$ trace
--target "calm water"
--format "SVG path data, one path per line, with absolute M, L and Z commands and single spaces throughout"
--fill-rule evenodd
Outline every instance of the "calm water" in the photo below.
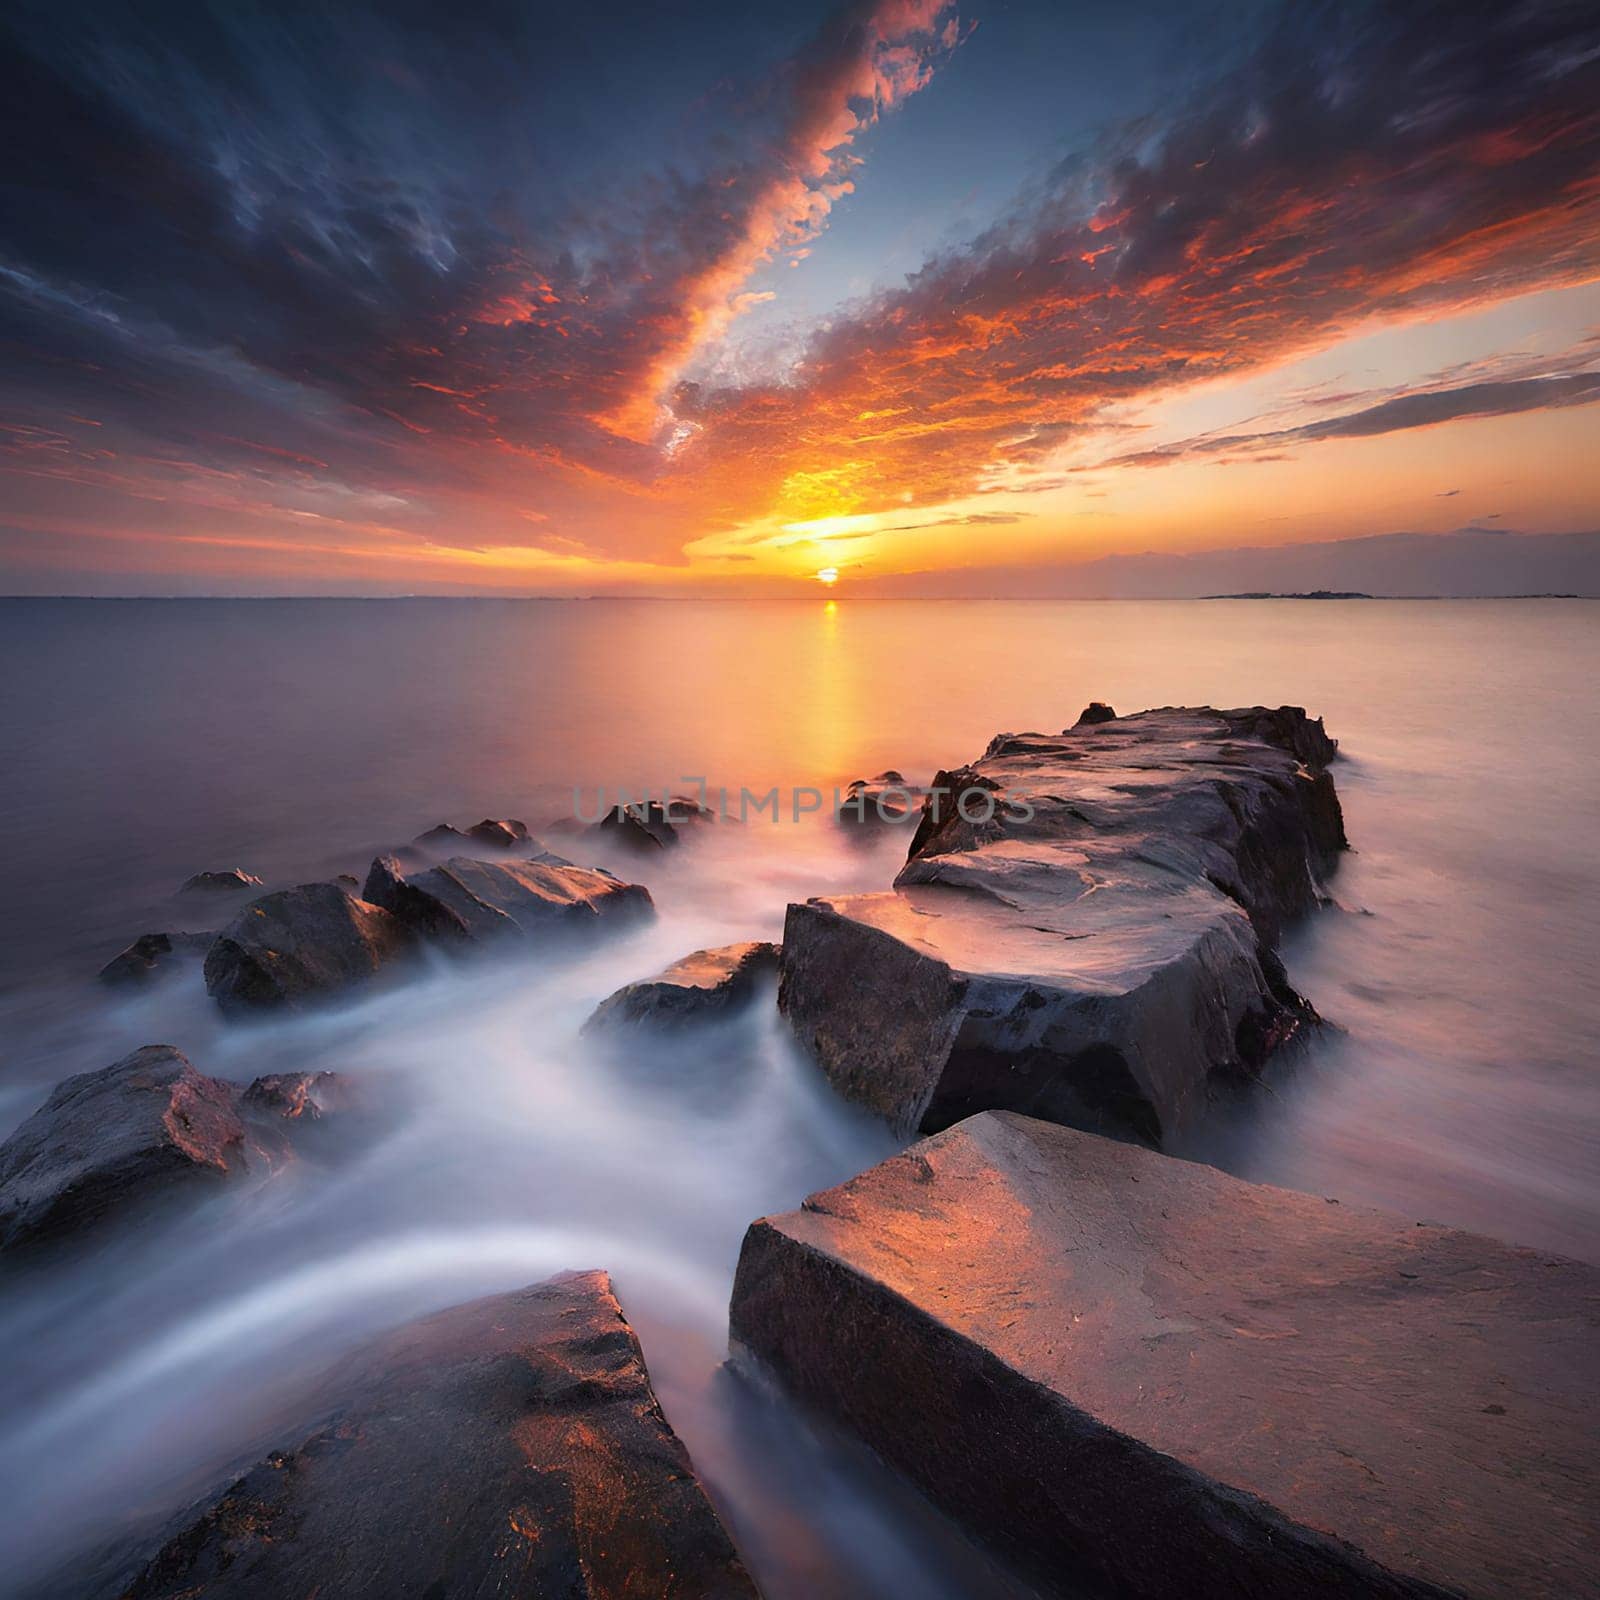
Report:
M 335 1171 L 296 1170 L 7 1296 L 0 1310 L 0 1589 L 22 1587 L 187 1500 L 274 1439 L 310 1378 L 358 1338 L 416 1313 L 573 1267 L 610 1267 L 665 1403 L 771 1598 L 1002 1593 L 878 1476 L 724 1374 L 726 1293 L 744 1225 L 887 1154 L 890 1136 L 832 1099 L 766 1011 L 700 1040 L 603 1057 L 576 1030 L 609 989 L 701 944 L 778 933 L 790 898 L 889 881 L 905 838 L 867 846 L 818 821 L 736 827 L 641 869 L 662 913 L 656 926 L 569 965 L 527 960 L 454 971 L 311 1019 L 224 1028 L 192 973 L 130 999 L 100 990 L 92 973 L 137 932 L 195 923 L 171 893 L 191 871 L 239 864 L 278 885 L 351 869 L 437 820 L 516 815 L 536 826 L 571 810 L 572 792 L 705 775 L 711 784 L 824 788 L 892 764 L 914 778 L 978 754 L 996 730 L 1059 729 L 1092 697 L 1126 710 L 1171 703 L 1300 703 L 1324 717 L 1346 753 L 1336 772 L 1352 841 L 1330 908 L 1293 934 L 1290 975 L 1339 1028 L 1252 1102 L 1197 1129 L 1187 1153 L 1247 1175 L 1600 1260 L 1600 985 L 1600 606 L 1583 602 L 1367 603 L 850 603 L 466 602 L 0 602 L 0 830 L 6 842 L 0 934 L 0 1132 L 29 1114 L 50 1082 L 162 1040 L 221 1077 L 328 1066 L 363 1077 L 406 1110 L 393 1136 Z

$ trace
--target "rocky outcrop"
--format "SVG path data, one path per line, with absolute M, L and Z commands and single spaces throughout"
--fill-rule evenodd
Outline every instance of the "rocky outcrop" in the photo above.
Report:
M 232 1086 L 200 1074 L 181 1053 L 167 1044 L 143 1047 L 109 1067 L 68 1078 L 56 1086 L 43 1105 L 0 1148 L 0 1250 L 11 1253 L 91 1231 L 114 1219 L 127 1219 L 184 1190 L 206 1189 L 246 1170 L 246 1135 Z
M 217 936 L 204 962 L 205 987 L 224 1010 L 235 1013 L 300 1007 L 370 983 L 413 952 L 417 940 L 413 929 L 387 910 L 350 894 L 336 883 L 314 883 L 269 894 L 254 901 Z
M 261 888 L 264 882 L 261 878 L 237 868 L 220 871 L 205 871 L 192 875 L 181 887 L 180 893 L 190 893 L 234 892 Z
M 1298 709 L 1168 710 L 1098 722 L 1057 735 L 999 735 L 978 764 L 938 774 L 893 891 L 815 900 L 788 908 L 779 1004 L 836 1087 L 906 1131 L 931 1131 L 982 1109 L 1004 1107 L 1160 1144 L 1205 1101 L 1208 1075 L 1225 1069 L 1249 1073 L 1316 1014 L 1289 987 L 1271 947 L 1284 920 L 1312 907 L 1344 841 L 1339 804 L 1326 768 L 1334 743 Z
M 880 823 L 903 824 L 922 802 L 923 790 L 911 784 L 897 770 L 888 769 L 871 778 L 853 780 L 835 808 L 835 819 L 843 824 L 866 825 Z
M 142 1218 L 158 1206 L 255 1172 L 264 1173 L 296 1154 L 319 1154 L 372 1137 L 388 1120 L 387 1110 L 337 1072 L 291 1073 L 258 1078 L 245 1088 L 201 1073 L 173 1046 L 151 1044 L 107 1067 L 65 1079 L 0 1149 L 0 1252 L 22 1254 L 37 1245 L 75 1239 Z
M 1097 725 L 1116 720 L 1116 712 L 1107 702 L 1093 701 L 1088 704 L 1078 717 L 1075 727 L 1079 728 Z
M 126 1589 L 127 1600 L 174 1600 L 203 1593 L 211 1600 L 320 1595 L 362 1600 L 424 1595 L 430 1600 L 479 1600 L 488 1595 L 583 1596 L 590 1600 L 753 1600 L 755 1589 L 654 1397 L 636 1340 L 603 1273 L 589 1272 L 468 1304 L 408 1326 L 351 1362 L 335 1381 L 327 1420 L 292 1447 L 272 1455 L 234 1484 L 165 1544 Z
M 766 1367 L 798 1398 L 866 1444 L 1046 1596 L 1107 1592 L 1153 1600 L 1300 1600 L 1304 1595 L 1555 1600 L 1596 1592 L 1592 1495 L 1600 1458 L 1593 1397 L 1600 1392 L 1600 1269 L 1467 1234 L 1234 1180 L 1212 1169 L 1009 1113 L 976 1116 L 747 1233 L 730 1308 L 735 1352 Z
M 595 869 L 528 860 L 489 862 L 457 856 L 435 867 L 409 874 L 393 856 L 375 859 L 364 887 L 364 895 L 422 938 L 447 944 L 477 944 L 505 939 L 543 940 L 635 925 L 655 914 L 648 890 Z
M 749 1003 L 758 991 L 762 981 L 777 971 L 779 948 L 763 940 L 698 951 L 678 961 L 654 977 L 626 985 L 602 1002 L 584 1025 L 585 1030 L 629 1026 L 670 1027 L 726 1017 Z
M 208 950 L 216 935 L 209 933 L 159 932 L 142 935 L 99 970 L 99 980 L 111 986 L 138 985 L 171 971 L 188 959 L 199 958 Z

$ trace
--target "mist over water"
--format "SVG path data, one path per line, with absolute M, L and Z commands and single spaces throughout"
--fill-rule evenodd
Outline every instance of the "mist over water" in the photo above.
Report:
M 578 1028 L 611 989 L 704 945 L 779 935 L 788 900 L 889 883 L 910 831 L 860 837 L 819 818 L 715 829 L 653 859 L 605 858 L 653 891 L 659 920 L 593 951 L 437 965 L 418 981 L 305 1017 L 226 1025 L 204 994 L 197 966 L 135 995 L 99 987 L 94 971 L 139 932 L 217 924 L 236 903 L 173 899 L 190 872 L 239 865 L 278 886 L 352 870 L 437 821 L 520 816 L 537 832 L 604 786 L 830 787 L 893 765 L 914 780 L 978 755 L 996 731 L 1063 728 L 1094 697 L 1127 711 L 1169 703 L 1303 703 L 1343 744 L 1336 777 L 1354 850 L 1331 885 L 1337 904 L 1291 933 L 1289 975 L 1337 1027 L 1244 1106 L 1219 1107 L 1183 1151 L 1251 1177 L 1600 1259 L 1600 1085 L 1591 1052 L 1600 1028 L 1600 769 L 1600 607 L 1582 602 L 1354 603 L 838 603 L 464 602 L 0 602 L 3 877 L 0 1134 L 24 1119 L 55 1081 L 154 1042 L 174 1043 L 204 1072 L 243 1082 L 267 1072 L 333 1069 L 360 1079 L 395 1115 L 382 1138 L 339 1160 L 297 1163 L 8 1289 L 0 1302 L 0 1592 L 20 1592 L 71 1560 L 79 1593 L 115 1566 L 111 1549 L 282 1442 L 328 1366 L 367 1336 L 417 1314 L 574 1268 L 609 1268 L 665 1406 L 769 1596 L 962 1596 L 1005 1591 L 880 1475 L 723 1370 L 730 1275 L 745 1226 L 865 1167 L 896 1148 L 886 1129 L 833 1098 L 767 1006 L 705 1032 L 608 1046 Z M 582 861 L 594 853 L 550 833 L 551 846 Z

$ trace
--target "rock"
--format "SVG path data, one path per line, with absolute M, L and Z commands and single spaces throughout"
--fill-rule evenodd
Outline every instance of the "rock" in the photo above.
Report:
M 730 1307 L 735 1353 L 768 1368 L 794 1396 L 865 1443 L 1047 1597 L 1106 1592 L 1152 1600 L 1301 1600 L 1305 1595 L 1556 1600 L 1595 1592 L 1594 1488 L 1600 1468 L 1595 1396 L 1600 1392 L 1600 1269 L 1468 1234 L 1235 1180 L 1212 1169 L 1008 1113 L 980 1115 L 748 1231 Z
M 1080 728 L 1102 724 L 1116 720 L 1117 714 L 1108 703 L 1097 701 L 1091 701 L 1080 714 L 1075 725 Z
M 126 1589 L 126 1600 L 174 1600 L 203 1593 L 211 1600 L 253 1600 L 262 1596 L 337 1596 L 341 1600 L 476 1600 L 489 1596 L 568 1596 L 602 1600 L 753 1600 L 755 1589 L 654 1398 L 638 1344 L 603 1273 L 591 1271 L 465 1305 L 409 1325 L 349 1363 L 333 1385 L 333 1414 L 293 1448 L 269 1455 L 163 1546 Z
M 486 819 L 463 831 L 448 824 L 440 824 L 418 836 L 415 842 L 433 851 L 456 850 L 463 846 L 474 843 L 499 850 L 509 850 L 531 842 L 527 826 L 518 819 Z
M 288 1073 L 267 1075 L 253 1080 L 241 1095 L 241 1105 L 248 1111 L 290 1123 L 314 1123 L 359 1104 L 359 1098 L 344 1075 L 330 1071 L 313 1073 Z
M 386 1094 L 382 1098 L 368 1085 L 333 1071 L 278 1073 L 257 1078 L 239 1095 L 239 1109 L 260 1145 L 273 1153 L 317 1159 L 334 1158 L 380 1136 L 398 1120 L 398 1107 Z
M 221 871 L 204 871 L 191 876 L 182 886 L 180 892 L 230 892 L 263 887 L 263 880 L 238 868 Z
M 203 966 L 207 989 L 225 1011 L 236 1013 L 259 1009 L 300 1007 L 336 993 L 371 983 L 383 971 L 412 953 L 416 939 L 412 928 L 383 908 L 349 894 L 336 883 L 314 883 L 269 894 L 253 902 L 216 937 Z
M 1161 1144 L 1203 1104 L 1211 1072 L 1258 1072 L 1265 1056 L 1316 1016 L 1290 988 L 1271 950 L 1283 921 L 1312 907 L 1345 839 L 1337 797 L 1323 766 L 1334 745 L 1300 710 L 1163 710 L 1057 735 L 999 735 L 979 764 L 938 775 L 893 892 L 810 900 L 787 910 L 779 1005 L 839 1091 L 877 1111 L 902 1132 L 931 1131 L 982 1109 L 1004 1107 Z
M 245 1133 L 230 1085 L 199 1074 L 183 1055 L 168 1044 L 143 1047 L 109 1067 L 68 1078 L 56 1086 L 43 1105 L 0 1148 L 0 1251 L 19 1251 L 133 1216 L 180 1190 L 203 1189 L 239 1175 L 247 1166 Z
M 714 823 L 716 813 L 691 797 L 675 796 L 664 802 L 651 800 L 636 804 L 615 806 L 592 825 L 592 831 L 611 843 L 647 853 L 681 843 L 681 829 Z
M 368 899 L 392 913 L 405 927 L 432 941 L 476 943 L 501 938 L 537 939 L 583 933 L 604 924 L 618 929 L 654 915 L 649 890 L 596 870 L 529 860 L 490 863 L 460 856 L 423 871 L 408 875 L 394 857 L 381 857 L 372 864 L 364 890 Z
M 112 986 L 144 983 L 158 974 L 170 971 L 185 959 L 203 955 L 215 936 L 210 933 L 191 933 L 179 931 L 172 933 L 159 932 L 142 935 L 104 966 L 98 974 L 100 981 Z
M 912 785 L 896 770 L 888 769 L 872 778 L 855 780 L 848 785 L 845 796 L 836 807 L 835 820 L 845 824 L 903 823 L 921 802 L 923 791 Z
M 666 1027 L 721 1018 L 749 1003 L 764 977 L 777 971 L 779 949 L 770 942 L 753 941 L 695 952 L 673 964 L 653 978 L 625 985 L 602 1002 L 584 1025 L 584 1029 L 629 1025 Z

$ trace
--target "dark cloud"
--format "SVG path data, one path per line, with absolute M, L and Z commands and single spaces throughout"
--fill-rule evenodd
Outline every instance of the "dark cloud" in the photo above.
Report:
M 1116 457 L 1102 465 L 1162 465 L 1199 456 L 1227 457 L 1227 453 L 1298 443 L 1374 436 L 1469 418 L 1498 416 L 1600 402 L 1600 371 L 1569 375 L 1513 381 L 1488 382 L 1388 398 L 1354 412 L 1287 429 L 1257 433 L 1199 437 L 1157 449 Z M 1252 454 L 1241 459 L 1283 459 Z M 1452 489 L 1437 497 L 1450 497 L 1460 492 Z
M 1261 366 L 1376 315 L 1411 316 L 1594 275 L 1600 250 L 1600 12 L 1575 2 L 1284 5 L 1241 63 L 1056 169 L 981 236 L 828 320 L 793 369 L 762 383 L 674 386 L 757 262 L 803 244 L 846 190 L 866 126 L 921 87 L 965 37 L 951 7 L 932 0 L 861 0 L 829 15 L 808 7 L 609 8 L 607 20 L 523 4 L 65 7 L 15 0 L 0 48 L 0 353 L 0 465 L 30 539 L 68 528 L 122 541 L 220 538 L 366 558 L 434 543 L 679 560 L 686 539 L 754 517 L 894 511 L 993 488 L 1102 425 L 1108 404 Z M 1444 420 L 1436 395 L 1368 407 L 1367 432 Z M 1580 402 L 1551 387 L 1539 404 Z
M 1416 316 L 1594 276 L 1600 254 L 1600 12 L 1583 4 L 1408 4 L 1288 6 L 1254 56 L 1169 119 L 1131 125 L 1095 155 L 1064 163 L 1044 188 L 972 244 L 934 259 L 901 288 L 871 298 L 816 339 L 791 384 L 686 396 L 716 450 L 766 461 L 770 480 L 780 483 L 806 459 L 848 457 L 850 509 L 876 509 L 910 488 L 930 501 L 966 492 L 999 465 L 1027 467 L 1100 419 L 1106 406 L 1187 383 L 1239 374 L 1333 338 L 1374 316 Z

